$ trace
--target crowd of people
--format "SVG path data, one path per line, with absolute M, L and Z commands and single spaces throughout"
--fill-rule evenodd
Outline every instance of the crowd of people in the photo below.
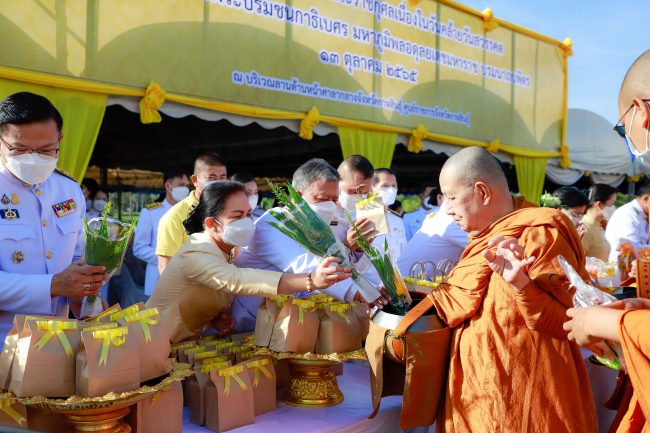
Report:
M 618 431 L 648 431 L 646 416 L 650 415 L 650 344 L 649 340 L 650 302 L 640 299 L 587 308 L 573 308 L 572 290 L 556 259 L 561 254 L 586 281 L 585 255 L 616 260 L 624 243 L 638 249 L 648 245 L 648 201 L 650 186 L 639 183 L 634 200 L 612 211 L 616 191 L 604 185 L 594 185 L 585 193 L 570 187 L 555 191 L 562 210 L 542 208 L 511 194 L 500 163 L 482 147 L 469 147 L 451 156 L 442 167 L 438 187 L 429 185 L 419 191 L 421 207 L 403 217 L 391 213 L 399 185 L 393 170 L 374 166 L 361 154 L 348 157 L 336 168 L 318 157 L 299 166 L 290 178 L 293 187 L 349 251 L 349 260 L 372 279 L 359 245 L 358 231 L 351 227 L 343 211 L 349 213 L 366 241 L 378 246 L 386 244 L 404 274 L 409 273 L 414 261 L 448 259 L 458 264 L 428 297 L 440 318 L 453 329 L 447 385 L 438 423 L 445 432 L 591 432 L 597 430 L 594 404 L 584 362 L 577 343 L 589 348 L 602 339 L 620 343 L 634 393 Z M 174 342 L 192 338 L 211 328 L 220 333 L 253 330 L 259 297 L 282 294 L 306 296 L 320 290 L 337 299 L 365 301 L 379 309 L 388 302 L 384 292 L 376 299 L 362 299 L 351 281 L 351 270 L 335 257 L 316 257 L 269 225 L 270 214 L 256 209 L 259 195 L 253 176 L 239 173 L 228 178 L 227 162 L 216 153 L 198 155 L 191 177 L 181 171 L 169 171 L 164 178 L 165 192 L 160 201 L 142 210 L 133 247 L 134 254 L 147 264 L 145 287 L 148 307 L 158 307 Z M 106 268 L 83 263 L 83 215 L 96 216 L 106 208 L 107 192 L 89 182 L 81 189 L 74 179 L 55 169 L 61 142 L 63 119 L 48 99 L 31 93 L 19 92 L 0 101 L 0 325 L 4 336 L 17 313 L 79 317 L 83 297 L 97 295 L 107 282 Z M 650 167 L 650 55 L 647 51 L 631 67 L 621 88 L 619 106 L 622 117 L 615 129 L 625 137 L 632 154 Z M 383 200 L 390 230 L 379 234 L 370 219 L 355 216 L 357 205 L 372 192 Z

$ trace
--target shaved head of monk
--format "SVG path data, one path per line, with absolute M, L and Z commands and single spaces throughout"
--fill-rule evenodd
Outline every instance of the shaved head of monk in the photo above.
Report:
M 498 160 L 483 148 L 479 147 L 469 147 L 458 152 L 448 159 L 441 170 L 440 179 L 441 190 L 447 201 L 447 213 L 452 216 L 460 227 L 471 235 L 476 235 L 502 217 L 514 211 L 514 207 L 506 178 Z
M 628 137 L 628 144 L 640 153 L 650 149 L 649 135 L 650 125 L 650 49 L 638 57 L 629 69 L 624 79 L 620 90 L 618 103 L 621 119 L 620 123 L 625 127 L 625 131 Z M 645 166 L 650 164 L 650 158 L 641 158 Z

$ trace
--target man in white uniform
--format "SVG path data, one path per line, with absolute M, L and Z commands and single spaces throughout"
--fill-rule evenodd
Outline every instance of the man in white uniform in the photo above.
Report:
M 439 211 L 439 207 L 430 203 L 430 196 L 436 189 L 432 182 L 425 182 L 418 188 L 417 193 L 421 203 L 419 208 L 411 212 L 406 213 L 403 215 L 403 219 L 406 231 L 407 240 L 410 240 L 421 227 L 425 219 L 430 213 Z
M 609 259 L 612 263 L 617 263 L 619 254 L 619 248 L 621 243 L 630 242 L 636 248 L 640 248 L 647 247 L 649 239 L 648 230 L 648 200 L 650 197 L 650 182 L 641 182 L 636 185 L 636 198 L 616 210 L 608 222 L 605 233 L 605 237 L 611 247 Z
M 389 233 L 385 235 L 378 235 L 372 243 L 372 246 L 383 252 L 384 247 L 384 241 L 387 240 L 392 260 L 398 260 L 407 242 L 404 223 L 401 217 L 387 207 L 391 205 L 395 202 L 398 190 L 397 180 L 394 171 L 388 168 L 379 168 L 375 170 L 373 178 L 372 192 L 381 197 L 387 210 L 386 214 L 388 225 Z
M 96 294 L 106 279 L 105 267 L 83 265 L 79 260 L 83 255 L 83 234 L 82 219 L 85 214 L 85 199 L 80 187 L 74 180 L 55 170 L 61 141 L 62 118 L 54 106 L 44 97 L 25 91 L 8 96 L 0 104 L 0 335 L 2 339 L 11 328 L 14 314 L 52 315 L 67 317 L 69 304 L 75 313 L 79 314 L 82 297 Z
M 190 194 L 189 184 L 189 179 L 186 173 L 181 168 L 174 168 L 165 172 L 163 179 L 164 183 L 165 195 L 163 200 L 152 203 L 144 207 L 140 213 L 134 237 L 133 252 L 136 257 L 146 263 L 145 285 L 144 289 L 145 295 L 150 296 L 159 278 L 158 265 L 158 258 L 156 254 L 157 234 L 159 222 L 165 212 L 178 202 L 186 198 Z
M 467 233 L 461 229 L 451 216 L 447 214 L 447 209 L 444 200 L 439 211 L 425 218 L 423 225 L 407 243 L 398 261 L 398 266 L 403 276 L 409 276 L 411 268 L 415 262 L 429 261 L 436 264 L 445 259 L 449 259 L 455 263 L 459 261 L 460 257 L 466 246 L 468 241 Z
M 255 233 L 253 239 L 246 248 L 241 250 L 235 261 L 236 267 L 262 269 L 296 273 L 306 273 L 314 270 L 323 259 L 308 252 L 301 246 L 267 223 L 275 219 L 267 212 L 255 222 Z M 332 223 L 337 207 L 336 203 L 339 198 L 339 174 L 329 163 L 322 159 L 315 158 L 307 162 L 297 169 L 293 176 L 292 185 L 318 215 L 326 222 Z M 231 313 L 236 322 L 235 331 L 246 332 L 254 329 L 257 309 L 262 298 L 241 296 L 237 296 L 233 302 Z M 351 300 L 357 292 L 351 280 L 346 280 L 330 287 L 325 293 L 339 299 Z M 338 221 L 336 227 L 332 227 L 335 233 L 345 245 L 355 251 L 356 245 L 352 240 L 356 234 L 348 228 L 347 220 Z M 346 233 L 342 238 L 339 233 Z M 281 207 L 273 209 L 279 211 Z M 358 254 L 355 259 L 361 258 Z

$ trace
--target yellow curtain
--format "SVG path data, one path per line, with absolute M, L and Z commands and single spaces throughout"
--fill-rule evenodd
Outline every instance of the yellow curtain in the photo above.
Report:
M 0 100 L 16 92 L 26 91 L 42 95 L 49 99 L 57 108 L 63 118 L 63 136 L 58 162 L 58 167 L 73 176 L 79 182 L 83 179 L 95 145 L 96 140 L 103 118 L 106 106 L 107 95 L 91 93 L 22 82 L 5 79 L 0 79 Z
M 528 201 L 538 204 L 543 190 L 547 160 L 546 158 L 532 158 L 513 155 L 515 165 L 516 173 L 520 194 L 525 197 Z
M 372 163 L 375 168 L 389 168 L 391 163 L 397 139 L 397 134 L 393 133 L 378 132 L 354 128 L 342 127 L 338 127 L 339 135 L 343 158 L 356 154 L 364 156 Z

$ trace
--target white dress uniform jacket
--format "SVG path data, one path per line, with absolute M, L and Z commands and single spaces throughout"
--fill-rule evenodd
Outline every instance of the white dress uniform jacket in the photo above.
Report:
M 648 217 L 639 204 L 638 200 L 635 199 L 615 210 L 608 223 L 605 233 L 605 237 L 611 247 L 609 258 L 612 263 L 617 263 L 619 254 L 618 248 L 621 243 L 626 242 L 631 242 L 635 248 L 647 247 L 649 239 L 648 230 Z
M 409 241 L 421 227 L 426 218 L 430 213 L 439 211 L 439 209 L 436 205 L 426 211 L 421 205 L 417 210 L 404 214 L 403 219 L 406 231 L 406 237 Z
M 159 278 L 158 265 L 158 257 L 155 252 L 156 248 L 158 227 L 161 217 L 173 206 L 166 199 L 157 205 L 145 207 L 141 210 L 136 228 L 134 237 L 133 250 L 134 255 L 139 259 L 146 262 L 145 284 L 144 291 L 147 296 L 151 295 L 156 284 Z
M 389 232 L 386 234 L 377 236 L 370 245 L 382 252 L 384 251 L 384 242 L 387 241 L 389 250 L 391 257 L 394 261 L 397 261 L 401 255 L 407 242 L 405 231 L 405 226 L 402 218 L 391 211 L 387 211 L 386 214 Z
M 86 211 L 85 199 L 79 185 L 56 171 L 43 183 L 38 185 L 28 185 L 16 178 L 0 162 L 0 335 L 2 339 L 11 328 L 15 313 L 42 315 L 68 316 L 68 300 L 62 297 L 51 298 L 50 293 L 53 275 L 61 272 L 73 262 L 83 256 L 83 227 L 82 220 Z

